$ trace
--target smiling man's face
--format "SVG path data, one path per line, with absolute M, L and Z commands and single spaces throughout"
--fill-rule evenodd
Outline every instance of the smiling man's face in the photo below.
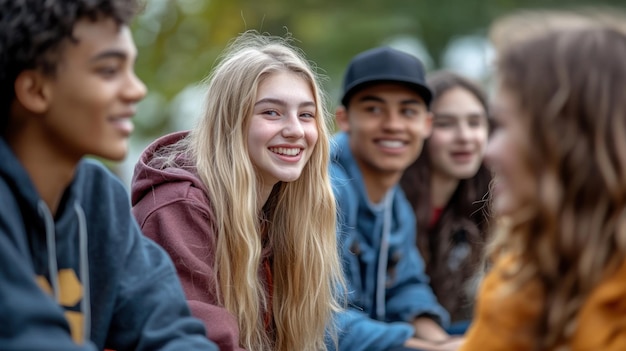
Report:
M 350 100 L 348 108 L 342 113 L 337 115 L 337 121 L 340 128 L 350 134 L 350 146 L 353 154 L 364 176 L 400 176 L 404 171 L 419 155 L 422 149 L 424 139 L 429 136 L 431 129 L 431 116 L 424 101 L 418 93 L 402 84 L 392 83 L 380 83 L 362 89 L 354 94 Z
M 78 22 L 74 29 L 75 42 L 67 41 L 63 47 L 56 73 L 45 78 L 44 89 L 47 93 L 44 124 L 45 132 L 49 146 L 65 157 L 76 159 L 88 154 L 118 161 L 125 157 L 128 149 L 128 139 L 133 129 L 131 119 L 135 113 L 136 105 L 146 94 L 146 88 L 134 73 L 136 50 L 129 28 L 125 26 L 119 26 L 111 19 L 101 19 L 94 21 L 85 19 Z

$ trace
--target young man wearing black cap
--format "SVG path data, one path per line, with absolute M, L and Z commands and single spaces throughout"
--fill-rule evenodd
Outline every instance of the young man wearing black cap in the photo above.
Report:
M 338 203 L 339 238 L 348 288 L 348 301 L 351 307 L 338 319 L 342 332 L 339 336 L 339 350 L 455 350 L 462 340 L 450 338 L 441 326 L 448 323 L 448 314 L 439 304 L 428 284 L 428 278 L 424 272 L 424 264 L 415 246 L 415 220 L 413 212 L 398 184 L 403 172 L 420 154 L 424 139 L 430 134 L 432 117 L 428 109 L 432 94 L 424 82 L 424 67 L 415 56 L 387 47 L 381 47 L 363 52 L 352 59 L 344 77 L 344 93 L 336 113 L 337 124 L 341 130 L 335 137 L 331 168 L 333 184 Z

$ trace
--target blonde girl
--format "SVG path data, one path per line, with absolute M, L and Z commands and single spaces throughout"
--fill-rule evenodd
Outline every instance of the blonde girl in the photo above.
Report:
M 204 321 L 210 338 L 224 350 L 324 350 L 332 314 L 338 310 L 337 295 L 342 279 L 335 238 L 335 203 L 327 172 L 329 160 L 329 128 L 323 95 L 313 70 L 300 51 L 283 39 L 246 32 L 232 42 L 208 78 L 205 113 L 194 130 L 167 135 L 149 146 L 136 166 L 132 188 L 133 210 L 144 232 L 167 250 L 175 263 L 193 313 Z

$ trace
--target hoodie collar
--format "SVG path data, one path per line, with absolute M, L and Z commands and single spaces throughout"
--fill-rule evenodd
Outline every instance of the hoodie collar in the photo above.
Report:
M 372 212 L 382 212 L 387 205 L 385 199 L 389 198 L 393 198 L 395 192 L 398 187 L 397 184 L 388 190 L 380 203 L 374 203 L 369 200 L 361 171 L 354 157 L 349 144 L 349 135 L 345 132 L 338 132 L 333 139 L 333 144 L 332 161 L 339 163 L 358 188 L 358 193 L 362 202 L 366 203 Z
M 9 186 L 22 203 L 23 202 L 27 204 L 31 211 L 37 213 L 38 203 L 40 197 L 29 175 L 8 144 L 5 138 L 0 137 L 0 167 L 0 175 Z

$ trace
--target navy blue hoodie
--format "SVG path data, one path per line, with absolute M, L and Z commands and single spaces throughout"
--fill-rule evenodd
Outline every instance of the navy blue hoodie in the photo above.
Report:
M 65 191 L 55 219 L 37 192 L 28 174 L 4 140 L 0 137 L 0 350 L 100 350 L 107 348 L 118 350 L 217 350 L 216 346 L 206 339 L 203 324 L 191 316 L 172 263 L 165 251 L 142 234 L 130 211 L 129 200 L 126 190 L 116 177 L 95 161 L 82 160 L 77 167 L 73 181 Z

